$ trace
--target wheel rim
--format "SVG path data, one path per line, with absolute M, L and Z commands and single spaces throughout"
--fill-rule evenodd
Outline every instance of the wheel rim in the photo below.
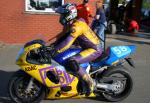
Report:
M 115 81 L 113 84 L 114 91 L 113 89 L 114 94 L 121 94 L 119 93 L 123 92 L 124 88 L 125 90 L 125 86 L 126 84 L 122 81 Z
M 15 101 L 21 101 L 19 100 L 23 101 L 22 100 L 25 102 L 33 101 L 33 100 L 37 98 L 35 97 L 39 97 L 38 96 L 41 92 L 41 87 L 42 89 L 41 85 L 37 84 L 39 83 L 34 83 L 30 89 L 30 90 L 27 91 L 26 88 L 28 84 L 29 80 L 26 80 L 26 78 L 21 77 L 17 79 L 16 79 L 12 87 L 13 91 L 14 91 L 12 95 Z M 35 80 L 34 82 L 36 82 Z
M 127 96 L 127 94 L 130 90 L 131 88 L 132 90 L 132 86 L 130 84 L 132 83 L 131 80 L 132 82 L 131 78 L 126 74 L 116 73 L 112 75 L 109 76 L 113 77 L 117 77 L 115 76 L 119 77 L 116 75 L 120 74 L 119 78 L 121 75 L 121 77 L 125 77 L 127 79 L 125 80 L 120 80 L 122 81 L 119 80 L 113 81 L 112 85 L 113 84 L 114 85 L 114 89 L 113 93 L 106 93 L 108 92 L 102 94 L 107 98 L 111 98 L 116 99 L 116 100 L 121 98 L 125 96 Z

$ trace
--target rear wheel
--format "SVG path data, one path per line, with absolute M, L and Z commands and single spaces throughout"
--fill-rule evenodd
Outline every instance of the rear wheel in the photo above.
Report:
M 35 80 L 33 80 L 33 82 L 30 88 L 27 91 L 27 87 L 30 81 L 31 77 L 22 71 L 18 71 L 20 72 L 16 72 L 14 76 L 11 79 L 8 86 L 9 91 L 9 95 L 12 100 L 16 103 L 38 103 L 43 99 L 45 98 L 45 88 L 42 84 Z
M 121 66 L 117 67 L 111 68 L 104 72 L 104 75 L 103 73 L 102 78 L 104 77 L 113 78 L 115 79 L 104 83 L 111 84 L 113 87 L 113 89 L 111 90 L 104 90 L 102 93 L 102 95 L 106 100 L 116 102 L 116 101 L 120 101 L 126 98 L 127 97 L 128 97 L 132 90 L 133 84 L 132 76 L 131 75 L 123 66 Z M 101 78 L 99 81 L 99 83 L 102 83 L 104 82 L 101 82 Z M 125 78 L 123 79 L 117 79 L 119 78 Z

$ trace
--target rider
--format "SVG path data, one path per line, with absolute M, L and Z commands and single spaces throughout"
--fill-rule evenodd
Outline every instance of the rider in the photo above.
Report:
M 86 84 L 86 94 L 87 96 L 91 93 L 93 84 L 92 80 L 90 77 L 79 65 L 80 64 L 92 61 L 93 60 L 94 60 L 100 56 L 101 56 L 102 52 L 102 47 L 101 49 L 100 41 L 99 39 L 86 23 L 85 24 L 84 19 L 82 22 L 82 19 L 77 19 L 77 10 L 75 5 L 73 4 L 68 3 L 58 8 L 57 13 L 60 13 L 60 23 L 65 26 L 68 25 L 69 25 L 70 29 L 69 27 L 70 34 L 61 42 L 55 46 L 56 50 L 56 54 L 59 53 L 61 53 L 70 48 L 73 43 L 77 40 L 78 40 L 80 47 L 81 45 L 82 50 L 80 53 L 68 59 L 67 66 L 69 68 L 76 74 L 79 79 L 79 80 L 83 80 Z

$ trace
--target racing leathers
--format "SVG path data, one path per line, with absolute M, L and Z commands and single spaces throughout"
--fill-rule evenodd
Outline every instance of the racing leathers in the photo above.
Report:
M 96 35 L 90 28 L 86 23 L 79 19 L 80 20 L 74 20 L 73 24 L 70 27 L 70 35 L 68 35 L 66 39 L 60 43 L 55 47 L 57 52 L 59 53 L 63 52 L 71 47 L 71 46 L 76 40 L 78 41 L 80 46 L 82 49 L 82 51 L 74 56 L 70 58 L 69 59 L 67 65 L 68 63 L 69 68 L 73 70 L 76 73 L 80 80 L 82 80 L 86 82 L 88 86 L 87 89 L 87 95 L 91 92 L 92 82 L 91 78 L 89 76 L 84 69 L 83 69 L 78 65 L 84 63 L 89 62 L 96 59 L 97 58 L 102 54 L 102 49 L 101 47 L 99 38 Z

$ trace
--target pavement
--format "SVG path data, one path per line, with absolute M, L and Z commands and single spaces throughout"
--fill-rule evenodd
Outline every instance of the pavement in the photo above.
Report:
M 118 102 L 119 103 L 141 103 L 141 102 L 145 103 L 149 103 L 150 101 L 149 95 L 150 93 L 150 69 L 149 71 L 150 58 L 149 54 L 150 50 L 150 34 L 141 32 L 134 36 L 130 34 L 108 35 L 110 34 L 107 35 L 106 43 L 106 47 L 112 45 L 131 45 L 129 44 L 135 45 L 137 46 L 137 50 L 135 54 L 133 55 L 132 55 L 134 62 L 135 60 L 136 69 L 131 69 L 131 70 L 133 73 L 134 80 L 135 82 L 134 89 L 130 96 L 126 99 L 122 101 Z M 6 44 L 2 42 L 0 42 L 0 103 L 12 103 L 8 96 L 7 91 L 8 82 L 14 72 L 15 71 L 19 69 L 20 68 L 16 65 L 15 64 L 15 59 L 17 55 L 19 50 L 23 45 L 21 44 Z M 85 103 L 89 102 L 94 103 L 108 103 L 101 98 L 97 98 L 93 99 L 87 98 L 89 99 L 68 99 L 49 101 L 51 100 L 44 100 L 40 103 L 51 103 L 49 102 L 58 103 L 67 103 L 65 102 L 72 103 Z M 128 65 L 126 66 L 130 68 Z

